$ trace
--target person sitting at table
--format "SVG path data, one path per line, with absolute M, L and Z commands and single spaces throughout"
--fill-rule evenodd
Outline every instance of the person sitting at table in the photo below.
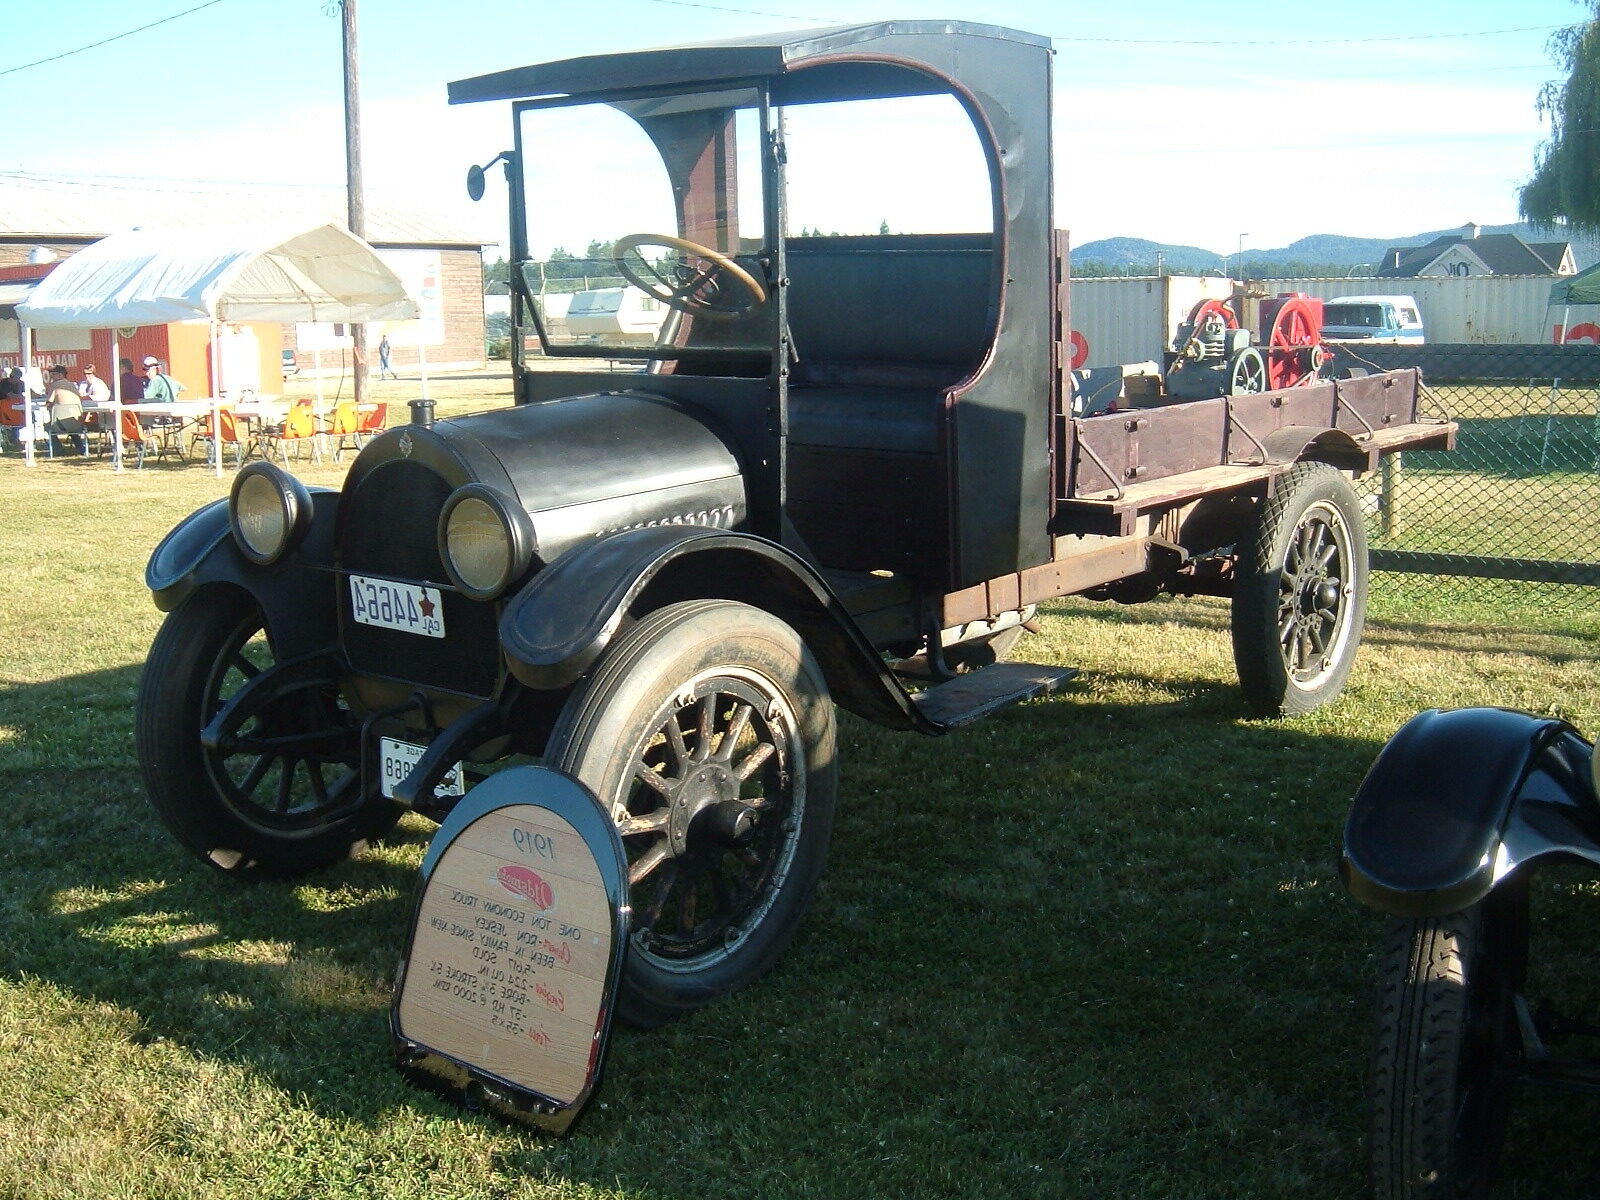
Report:
M 49 420 L 46 428 L 58 447 L 64 449 L 61 439 L 65 437 L 74 439 L 81 453 L 88 454 L 84 425 L 82 402 L 76 386 L 69 382 L 67 368 L 59 364 L 50 367 L 50 382 L 46 396 Z
M 145 376 L 143 402 L 154 404 L 176 402 L 184 386 L 162 371 L 160 361 L 153 357 L 146 357 L 143 361 Z M 161 426 L 181 423 L 178 418 L 154 416 L 143 423 L 152 426 Z
M 7 446 L 20 446 L 23 440 L 22 433 L 28 422 L 26 388 L 19 374 L 0 374 L 0 411 L 6 414 L 11 420 L 0 421 L 0 433 L 4 436 Z
M 110 403 L 112 398 L 111 387 L 97 375 L 96 369 L 92 364 L 84 368 L 85 377 L 80 387 L 81 395 L 86 399 L 98 405 Z
M 125 357 L 120 360 L 121 401 L 126 404 L 140 402 L 144 398 L 145 378 L 134 369 L 131 359 Z

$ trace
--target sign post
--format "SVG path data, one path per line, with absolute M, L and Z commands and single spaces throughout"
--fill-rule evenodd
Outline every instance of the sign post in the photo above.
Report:
M 397 1063 L 413 1080 L 472 1105 L 559 1135 L 567 1132 L 598 1086 L 627 936 L 629 915 L 626 858 L 616 828 L 593 795 L 575 778 L 530 765 L 498 773 L 469 792 L 443 822 L 422 865 L 422 885 L 394 993 L 390 1020 Z

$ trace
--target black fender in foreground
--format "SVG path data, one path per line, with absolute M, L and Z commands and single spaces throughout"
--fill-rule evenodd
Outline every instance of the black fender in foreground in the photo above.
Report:
M 234 585 L 252 594 L 261 609 L 277 657 L 287 660 L 327 648 L 337 639 L 336 577 L 332 571 L 334 555 L 334 519 L 340 494 L 328 488 L 311 488 L 312 521 L 302 543 L 268 568 L 246 560 L 231 535 L 228 498 L 219 499 L 193 512 L 170 531 L 151 553 L 144 576 L 158 610 L 170 612 L 203 587 L 216 584 Z
M 910 698 L 817 572 L 788 549 L 758 536 L 708 527 L 668 525 L 629 530 L 586 542 L 556 559 L 506 606 L 499 630 L 511 673 L 531 688 L 547 690 L 571 686 L 597 661 L 630 613 L 636 615 L 681 600 L 713 598 L 740 601 L 773 613 L 795 628 L 820 663 L 836 703 L 885 727 L 939 734 L 943 729 L 920 714 Z
M 1429 917 L 1459 911 L 1484 898 L 1502 878 L 1547 858 L 1577 858 L 1600 864 L 1600 818 L 1590 774 L 1591 746 L 1567 722 L 1504 709 L 1472 708 L 1448 711 L 1428 710 L 1409 720 L 1383 748 L 1356 794 L 1345 828 L 1341 873 L 1351 895 L 1371 907 L 1400 916 Z

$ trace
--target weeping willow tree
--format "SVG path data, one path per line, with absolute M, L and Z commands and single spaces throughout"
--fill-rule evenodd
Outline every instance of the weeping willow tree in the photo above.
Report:
M 1573 232 L 1600 233 L 1600 0 L 1583 0 L 1596 18 L 1560 30 L 1551 40 L 1552 54 L 1567 73 L 1567 80 L 1547 83 L 1537 99 L 1538 111 L 1551 122 L 1551 137 L 1537 152 L 1534 172 L 1519 194 L 1519 209 L 1524 219 L 1541 224 L 1563 224 Z

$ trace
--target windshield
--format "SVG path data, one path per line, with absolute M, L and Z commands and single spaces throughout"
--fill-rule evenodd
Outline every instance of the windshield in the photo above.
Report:
M 1381 328 L 1385 325 L 1383 307 L 1375 304 L 1360 304 L 1356 305 L 1330 305 L 1326 308 L 1324 321 L 1325 325 L 1372 328 Z
M 773 291 L 778 257 L 768 239 L 778 216 L 776 169 L 763 171 L 762 147 L 782 139 L 788 364 L 814 376 L 820 367 L 886 361 L 920 364 L 946 378 L 959 378 L 978 364 L 995 309 L 995 205 L 990 164 L 970 114 L 950 92 L 792 104 L 764 112 L 758 89 L 734 88 L 575 104 L 530 104 L 518 110 L 529 255 L 519 267 L 544 335 L 528 351 L 656 363 L 655 370 L 764 377 L 771 374 L 779 332 Z
M 693 322 L 700 349 L 760 351 L 769 341 L 761 314 L 765 301 L 765 195 L 760 167 L 761 119 L 758 93 L 744 89 L 524 110 L 519 114 L 529 253 L 521 273 L 543 323 L 545 351 L 609 356 L 659 356 L 683 345 Z

